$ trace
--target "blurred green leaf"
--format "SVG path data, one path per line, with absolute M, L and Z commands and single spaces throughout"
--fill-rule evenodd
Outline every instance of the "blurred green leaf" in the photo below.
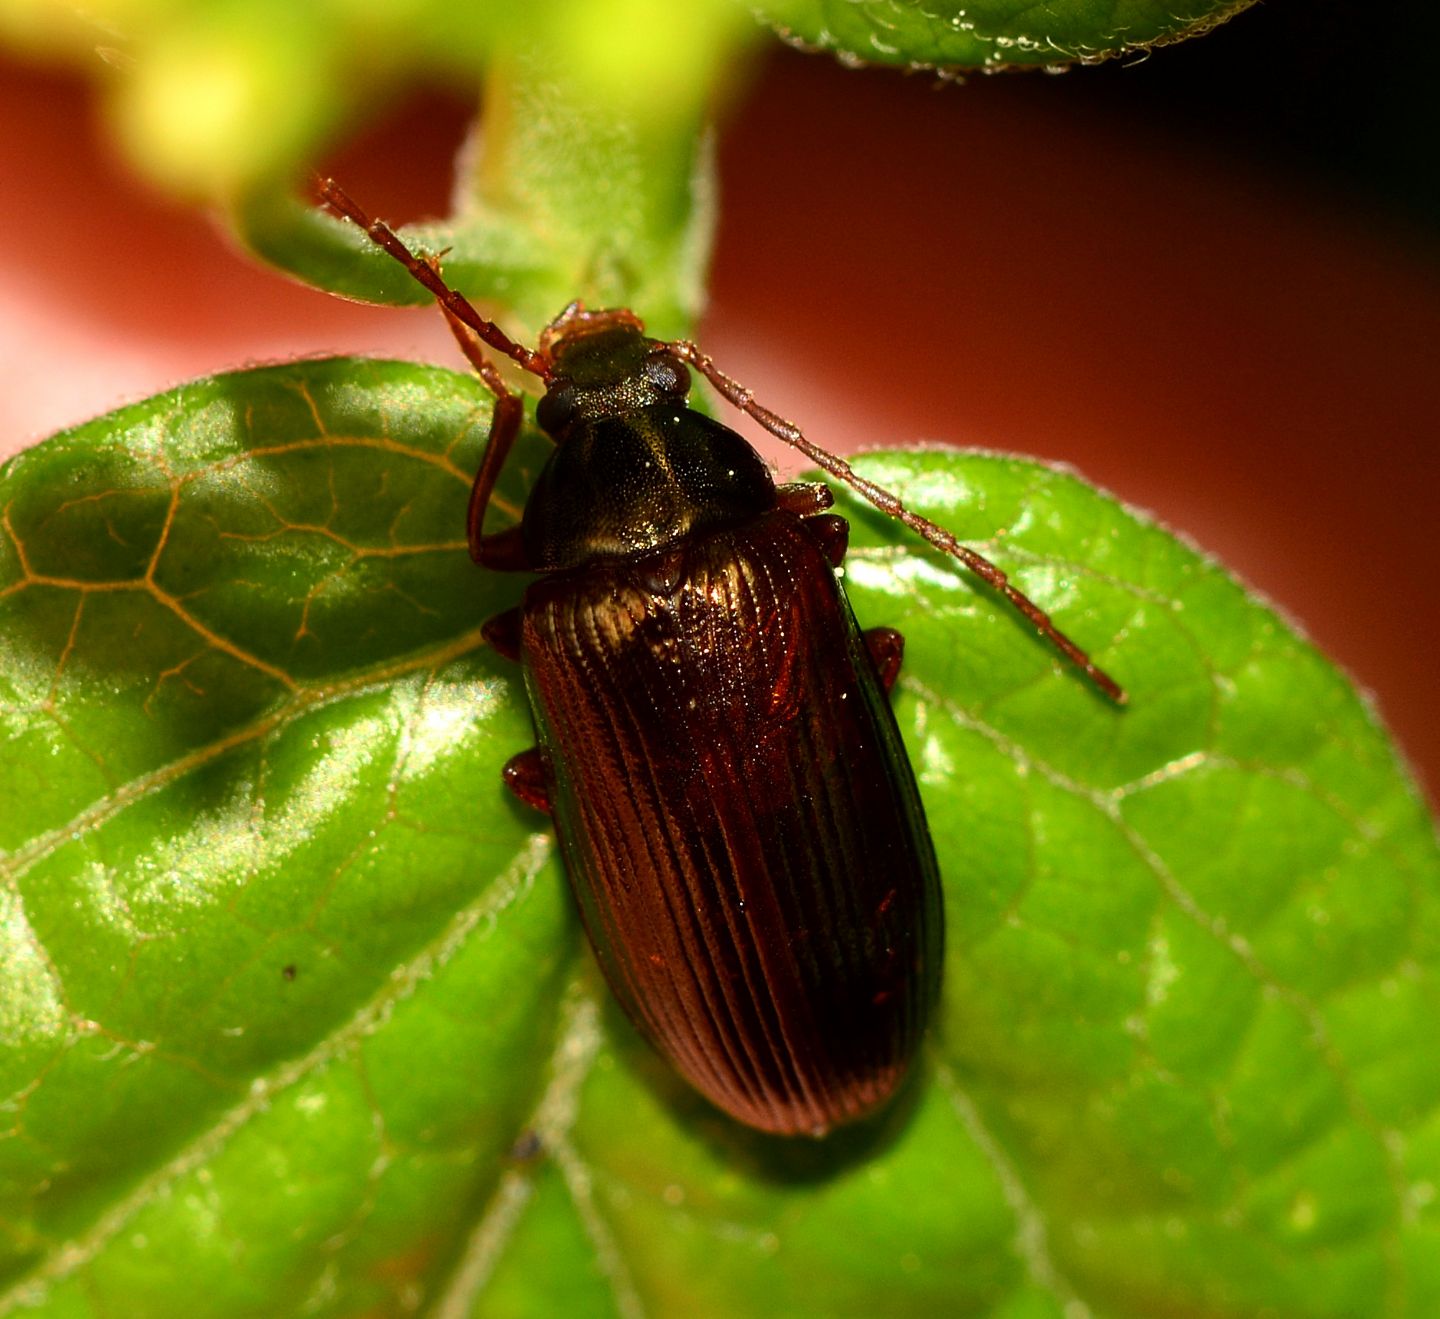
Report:
M 464 5 L 445 0 L 342 0 L 300 7 L 287 0 L 96 0 L 81 10 L 61 0 L 0 0 L 0 41 L 31 55 L 70 61 L 104 79 L 111 127 L 140 171 L 172 193 L 256 210 L 253 222 L 294 229 L 278 199 L 329 144 L 416 82 L 487 90 L 486 153 L 504 166 L 461 198 L 462 212 L 477 200 L 511 202 L 488 221 L 499 238 L 529 207 L 533 141 L 570 139 L 568 155 L 542 150 L 540 169 L 558 165 L 581 183 L 580 211 L 552 232 L 520 230 L 523 241 L 554 245 L 575 222 L 593 238 L 592 207 L 607 186 L 613 190 L 610 224 L 634 232 L 632 158 L 661 185 L 674 185 L 679 154 L 693 154 L 696 132 L 758 31 L 754 16 L 798 44 L 834 52 L 843 59 L 909 66 L 981 68 L 1067 64 L 1134 52 L 1201 32 L 1247 7 L 1251 0 L 1125 0 L 1122 4 L 1064 0 L 1040 6 L 1008 0 L 922 5 L 913 0 L 692 0 L 680 7 L 661 0 L 552 0 L 530 5 Z M 549 103 L 530 103 L 540 119 L 527 123 L 492 113 L 508 97 L 503 83 L 528 61 L 527 84 L 542 69 L 562 95 Z M 521 150 L 496 153 L 487 139 L 491 133 Z
M 852 0 L 755 0 L 750 8 L 783 37 L 805 47 L 831 52 L 849 62 L 994 71 L 1010 68 L 1061 67 L 1124 55 L 1201 34 L 1250 6 L 1255 0 L 1052 0 L 1040 5 L 1027 0 Z
M 629 306 L 643 315 L 654 333 L 670 338 L 689 332 L 701 306 L 713 217 L 710 148 L 703 126 L 707 97 L 693 94 L 680 106 L 671 97 L 603 92 L 552 47 L 532 45 L 495 58 L 487 78 L 482 133 L 461 161 L 453 216 L 399 231 L 417 253 L 443 256 L 446 280 L 488 308 L 504 310 L 510 331 L 525 327 L 529 339 L 575 297 L 592 306 Z M 353 224 L 330 216 L 285 188 L 252 190 L 233 208 L 232 219 L 241 237 L 259 257 L 318 287 L 364 300 L 398 304 L 426 303 L 431 296 L 395 260 L 378 249 Z
M 696 124 L 739 57 L 739 45 L 759 33 L 754 22 L 731 0 L 690 0 L 680 9 L 662 0 L 549 0 L 533 5 L 457 4 L 450 0 L 334 0 L 322 5 L 296 5 L 287 0 L 97 0 L 80 10 L 60 0 L 0 0 L 0 40 L 31 54 L 72 60 L 94 75 L 106 71 L 95 56 L 98 48 L 111 66 L 106 83 L 110 124 L 141 171 L 171 192 L 232 203 L 257 189 L 274 191 L 298 176 L 336 136 L 418 81 L 475 90 L 496 62 L 502 65 L 527 54 L 545 65 L 592 121 L 609 120 L 618 132 L 645 133 L 645 125 Z M 574 156 L 572 170 L 588 159 Z
M 901 626 L 909 644 L 898 704 L 938 842 L 950 920 L 944 1009 L 914 1086 L 880 1121 L 819 1143 L 774 1141 L 740 1129 L 681 1087 L 617 1016 L 583 950 L 544 822 L 507 799 L 499 767 L 532 739 L 517 674 L 483 647 L 480 621 L 517 600 L 521 581 L 472 567 L 459 533 L 490 404 L 470 377 L 416 365 L 337 360 L 240 373 L 197 383 L 56 437 L 0 472 L 0 803 L 0 1312 L 56 1315 L 455 1314 L 919 1315 L 1204 1314 L 1430 1315 L 1440 1303 L 1437 999 L 1437 852 L 1431 827 L 1372 716 L 1336 671 L 1212 563 L 1071 477 L 1031 462 L 941 450 L 871 457 L 864 470 L 992 554 L 1130 689 L 1128 711 L 1106 704 L 966 576 L 859 508 L 846 580 L 863 623 Z M 501 493 L 513 515 L 544 451 L 530 438 Z

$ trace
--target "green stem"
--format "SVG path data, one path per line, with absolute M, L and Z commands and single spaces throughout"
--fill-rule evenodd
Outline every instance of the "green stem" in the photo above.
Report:
M 730 17 L 668 28 L 663 49 L 644 31 L 612 57 L 591 29 L 596 10 L 566 7 L 563 14 L 495 47 L 485 77 L 482 116 L 471 147 L 461 154 L 457 212 L 440 223 L 406 227 L 401 236 L 422 252 L 443 253 L 447 280 L 520 333 L 533 333 L 575 297 L 595 306 L 634 306 L 658 336 L 688 334 L 701 307 L 712 225 L 713 173 L 707 123 L 718 83 L 751 33 Z M 425 301 L 423 290 L 355 230 L 282 193 L 272 191 L 245 199 L 233 216 L 242 238 L 260 257 L 321 288 L 372 301 L 411 304 Z

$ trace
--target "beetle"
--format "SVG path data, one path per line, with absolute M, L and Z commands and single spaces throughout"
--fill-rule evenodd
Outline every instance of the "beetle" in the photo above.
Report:
M 520 800 L 552 816 L 569 881 L 598 963 L 618 1002 L 643 1036 L 702 1095 L 739 1121 L 770 1134 L 818 1136 L 878 1111 L 900 1086 L 937 998 L 944 942 L 939 869 L 913 776 L 888 699 L 900 669 L 904 639 L 891 628 L 859 629 L 837 578 L 849 532 L 824 484 L 776 484 L 765 462 L 738 433 L 686 405 L 693 367 L 735 406 L 999 590 L 1113 701 L 1123 691 L 996 567 L 761 406 L 691 342 L 650 340 L 634 312 L 568 306 L 542 333 L 534 350 L 516 343 L 444 282 L 437 260 L 420 258 L 329 180 L 316 181 L 320 201 L 363 230 L 434 295 L 463 351 L 497 399 L 469 503 L 466 535 L 473 560 L 489 569 L 535 573 L 521 605 L 486 622 L 483 633 L 501 655 L 521 663 L 538 741 L 507 763 L 503 778 Z M 502 353 L 545 384 L 535 421 L 555 444 L 515 526 L 486 534 L 483 519 L 522 419 L 522 404 L 482 348 Z

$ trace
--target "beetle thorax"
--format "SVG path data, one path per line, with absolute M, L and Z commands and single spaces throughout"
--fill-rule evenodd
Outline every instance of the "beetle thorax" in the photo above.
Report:
M 571 424 L 545 466 L 527 502 L 523 525 L 527 559 L 540 571 L 578 567 L 598 560 L 633 556 L 669 546 L 691 533 L 741 524 L 776 506 L 775 486 L 767 465 L 743 438 L 726 427 L 677 403 L 661 403 Z

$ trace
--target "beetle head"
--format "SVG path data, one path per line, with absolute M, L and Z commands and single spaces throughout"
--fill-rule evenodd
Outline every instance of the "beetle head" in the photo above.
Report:
M 662 403 L 681 403 L 690 388 L 689 370 L 664 342 L 646 338 L 642 321 L 629 309 L 588 310 L 573 302 L 540 334 L 539 353 L 552 366 L 546 392 L 535 412 L 539 426 L 559 442 L 574 424 L 621 415 Z

